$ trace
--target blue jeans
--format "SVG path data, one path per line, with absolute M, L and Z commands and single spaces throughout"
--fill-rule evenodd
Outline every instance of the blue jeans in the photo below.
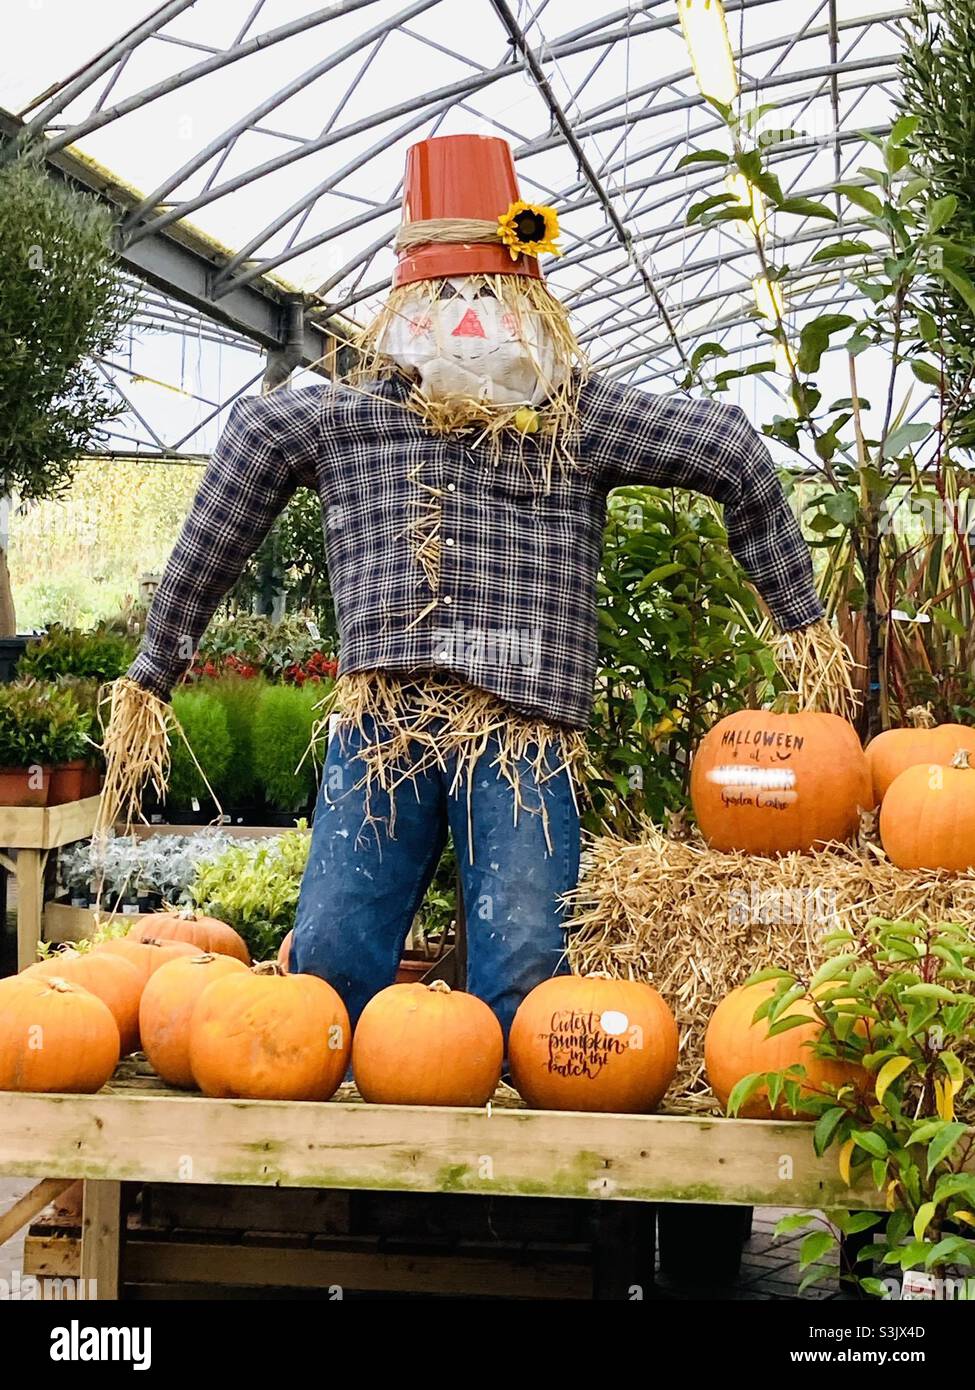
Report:
M 367 1000 L 394 980 L 409 928 L 438 864 L 449 829 L 453 837 L 460 874 L 467 927 L 468 989 L 493 1008 L 506 1037 L 515 1011 L 526 994 L 541 981 L 564 970 L 565 929 L 559 895 L 576 886 L 579 864 L 579 822 L 568 775 L 563 769 L 539 784 L 527 763 L 519 767 L 522 805 L 515 818 L 513 790 L 491 765 L 498 749 L 491 745 L 475 766 L 468 807 L 467 786 L 449 796 L 455 767 L 433 768 L 396 788 L 394 835 L 389 834 L 387 794 L 373 787 L 369 810 L 376 820 L 366 823 L 365 792 L 358 752 L 362 735 L 346 730 L 330 740 L 313 827 L 309 859 L 301 887 L 292 946 L 291 970 L 319 975 L 338 989 L 354 1026 Z M 547 811 L 549 850 L 540 810 L 543 800 Z

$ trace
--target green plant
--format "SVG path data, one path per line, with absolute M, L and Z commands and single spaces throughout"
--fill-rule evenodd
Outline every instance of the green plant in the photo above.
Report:
M 293 928 L 301 881 L 309 853 L 310 835 L 305 822 L 299 821 L 296 829 L 268 839 L 236 843 L 212 860 L 199 866 L 190 888 L 190 896 L 202 911 L 232 925 L 244 938 L 255 960 L 272 958 L 287 932 Z
M 136 640 L 101 623 L 89 632 L 67 628 L 53 622 L 45 635 L 29 644 L 18 664 L 18 675 L 50 680 L 67 677 L 109 682 L 123 675 L 136 655 L 138 644 Z
M 317 784 L 314 758 L 309 750 L 316 717 L 315 708 L 322 696 L 321 688 L 313 685 L 304 687 L 268 686 L 262 691 L 255 711 L 253 727 L 254 766 L 269 804 L 282 812 L 303 810 L 314 796 Z
M 254 723 L 258 704 L 267 686 L 262 679 L 248 679 L 237 676 L 226 676 L 218 680 L 206 682 L 203 688 L 218 701 L 224 710 L 233 753 L 216 790 L 223 807 L 245 807 L 258 800 L 260 796 L 260 784 L 256 768 L 255 754 Z
M 173 806 L 183 810 L 193 808 L 194 800 L 200 808 L 213 806 L 213 799 L 200 770 L 218 797 L 234 753 L 226 712 L 223 705 L 206 688 L 184 687 L 174 693 L 172 704 L 174 713 L 185 734 L 185 740 L 177 736 L 172 741 L 172 760 L 167 800 Z
M 975 931 L 971 925 L 873 919 L 862 926 L 826 936 L 827 960 L 809 981 L 784 970 L 764 970 L 752 980 L 775 980 L 775 989 L 755 1013 L 768 1019 L 770 1036 L 808 1021 L 808 1012 L 798 1021 L 789 1015 L 793 1002 L 804 998 L 824 1027 L 814 1049 L 818 1057 L 851 1060 L 867 1070 L 870 1085 L 822 1086 L 819 1094 L 803 1089 L 800 1109 L 815 1116 L 813 1140 L 817 1155 L 833 1151 L 845 1184 L 871 1183 L 887 1204 L 884 1212 L 829 1211 L 824 1219 L 811 1211 L 790 1216 L 779 1223 L 780 1234 L 815 1225 L 800 1248 L 805 1287 L 833 1272 L 822 1262 L 841 1234 L 875 1231 L 874 1243 L 859 1256 L 902 1271 L 922 1269 L 941 1279 L 975 1264 L 975 1173 L 967 1169 L 974 1150 L 975 1056 Z M 773 1104 L 779 1099 L 798 1110 L 803 1068 L 743 1077 L 729 1098 L 729 1111 L 734 1114 L 764 1085 Z M 889 1288 L 872 1274 L 857 1275 L 866 1293 L 884 1297 Z
M 798 465 L 820 481 L 805 502 L 806 521 L 826 559 L 820 567 L 826 604 L 860 654 L 865 668 L 862 734 L 873 736 L 886 721 L 885 699 L 906 713 L 903 692 L 916 640 L 930 654 L 929 669 L 971 666 L 975 581 L 966 533 L 955 504 L 965 495 L 965 478 L 955 453 L 960 441 L 958 408 L 975 375 L 975 348 L 971 335 L 959 341 L 946 334 L 938 306 L 955 294 L 975 312 L 975 285 L 971 277 L 975 238 L 965 224 L 954 229 L 960 201 L 954 194 L 941 196 L 911 152 L 921 117 L 913 113 L 899 117 L 887 138 L 863 133 L 878 154 L 878 167 L 863 163 L 856 179 L 835 185 L 836 208 L 784 189 L 767 161 L 768 136 L 757 132 L 768 106 L 740 116 L 729 107 L 712 100 L 730 135 L 731 151 L 701 150 L 684 160 L 736 178 L 746 193 L 722 192 L 694 204 L 686 220 L 701 227 L 736 222 L 752 242 L 764 291 L 753 315 L 776 357 L 738 369 L 717 369 L 711 389 L 725 391 L 733 379 L 758 371 L 783 373 L 788 392 L 788 411 L 771 419 L 764 431 L 796 455 Z M 838 236 L 815 252 L 804 272 L 819 275 L 821 289 L 843 276 L 861 293 L 854 313 L 828 312 L 806 317 L 794 343 L 785 297 L 798 271 L 773 260 L 767 238 L 771 219 L 794 216 L 838 223 Z M 849 391 L 827 405 L 820 383 L 823 358 L 833 351 L 843 352 Z M 694 353 L 691 377 L 728 354 L 719 343 L 702 343 Z M 860 393 L 857 362 L 865 353 L 871 380 L 882 386 L 875 406 Z M 904 523 L 916 503 L 927 516 L 919 540 Z M 928 620 L 921 633 L 894 620 L 897 611 Z M 920 388 L 934 400 L 923 413 L 915 400 Z M 776 245 L 789 245 L 788 232 L 780 229 Z M 949 381 L 968 383 L 962 392 L 946 387 Z M 771 143 L 793 133 L 771 132 Z
M 592 830 L 603 825 L 625 835 L 643 813 L 658 820 L 685 805 L 691 749 L 719 714 L 756 701 L 756 686 L 766 686 L 776 673 L 771 654 L 754 633 L 762 619 L 758 601 L 728 550 L 726 533 L 713 508 L 702 499 L 676 492 L 637 487 L 617 489 L 610 500 L 599 594 L 599 670 L 589 743 L 597 776 L 588 781 L 586 822 Z
M 35 765 L 54 766 L 85 757 L 90 751 L 91 716 L 82 712 L 69 691 L 31 681 L 19 681 L 0 686 L 0 767 L 21 768 Z
M 334 611 L 328 580 L 321 503 L 315 490 L 301 487 L 278 518 L 265 540 L 251 558 L 227 599 L 232 607 L 249 613 L 257 606 L 263 614 L 270 612 L 277 595 L 284 595 L 289 608 L 313 612 L 327 649 L 334 649 L 337 639 Z
M 114 249 L 112 216 L 104 206 L 48 175 L 40 161 L 25 158 L 0 166 L 0 326 L 5 347 L 0 359 L 0 490 L 29 501 L 59 494 L 69 485 L 75 462 L 102 428 L 123 406 L 102 387 L 93 361 L 112 350 L 134 302 L 118 272 Z M 13 611 L 5 558 L 0 566 L 0 633 L 13 630 Z

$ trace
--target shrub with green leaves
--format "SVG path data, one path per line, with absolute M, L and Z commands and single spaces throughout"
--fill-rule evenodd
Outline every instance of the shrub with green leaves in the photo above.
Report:
M 771 653 L 754 633 L 763 619 L 757 599 L 729 551 L 726 532 L 713 506 L 704 499 L 671 490 L 633 487 L 616 489 L 610 502 L 599 588 L 599 668 L 589 744 L 597 776 L 587 780 L 587 823 L 592 830 L 607 826 L 624 835 L 632 832 L 636 816 L 647 814 L 657 820 L 684 805 L 691 749 L 719 714 L 747 705 L 776 675 Z
M 296 829 L 271 838 L 236 843 L 210 862 L 200 865 L 189 894 L 201 910 L 230 924 L 244 937 L 255 961 L 273 957 L 287 932 L 293 928 L 301 882 L 310 847 L 310 835 L 305 822 L 299 821 Z
M 89 632 L 52 624 L 44 636 L 29 644 L 19 661 L 17 670 L 18 676 L 32 676 L 45 680 L 72 677 L 108 682 L 124 675 L 139 649 L 137 640 L 101 623 Z
M 859 1256 L 895 1271 L 924 1270 L 941 1279 L 956 1277 L 975 1266 L 975 1084 L 975 929 L 974 925 L 873 919 L 861 928 L 834 932 L 825 939 L 829 957 L 809 981 L 786 971 L 764 970 L 752 980 L 776 979 L 774 994 L 760 1006 L 756 1017 L 767 1017 L 772 1035 L 809 1021 L 789 1014 L 797 998 L 808 997 L 823 1025 L 817 1055 L 850 1059 L 864 1068 L 871 1083 L 802 1091 L 803 1067 L 742 1078 L 729 1099 L 729 1111 L 734 1114 L 754 1091 L 767 1084 L 772 1102 L 782 1096 L 788 1105 L 815 1117 L 813 1140 L 818 1156 L 833 1151 L 844 1183 L 873 1188 L 884 1211 L 801 1213 L 779 1222 L 779 1233 L 813 1225 L 801 1248 L 805 1287 L 834 1272 L 821 1262 L 842 1235 L 873 1230 L 874 1242 Z M 859 1282 L 867 1293 L 883 1297 L 889 1290 L 878 1276 L 860 1271 Z
M 54 766 L 86 757 L 91 750 L 90 738 L 92 716 L 82 711 L 70 691 L 32 681 L 0 684 L 0 768 L 22 768 L 36 765 Z
M 254 723 L 259 702 L 266 688 L 266 683 L 262 679 L 227 676 L 204 684 L 202 689 L 213 696 L 223 707 L 232 748 L 232 755 L 218 786 L 214 788 L 224 808 L 248 806 L 260 799 L 260 783 L 255 764 Z
M 308 752 L 316 719 L 316 706 L 322 698 L 321 687 L 312 685 L 303 687 L 283 686 L 267 686 L 260 695 L 254 717 L 253 732 L 255 769 L 269 804 L 281 812 L 296 812 L 305 809 L 316 793 L 317 779 L 314 757 Z
M 201 768 L 218 798 L 234 753 L 226 711 L 221 702 L 205 688 L 187 687 L 175 691 L 172 703 L 174 713 L 185 735 L 185 740 L 177 735 L 171 741 L 171 768 L 167 804 L 179 810 L 191 810 L 195 799 L 201 809 L 216 809 L 201 772 Z

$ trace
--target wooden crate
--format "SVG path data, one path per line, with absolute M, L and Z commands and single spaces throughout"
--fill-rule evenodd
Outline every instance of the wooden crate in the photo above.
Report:
M 127 1299 L 244 1297 L 260 1288 L 262 1295 L 343 1298 L 373 1295 L 478 1298 L 588 1300 L 632 1297 L 634 1287 L 647 1297 L 654 1281 L 654 1208 L 648 1204 L 623 1208 L 604 1203 L 543 1199 L 497 1199 L 438 1194 L 320 1192 L 152 1185 L 139 1189 L 120 1244 L 119 1295 Z M 81 1234 L 41 1223 L 32 1227 L 25 1244 L 24 1272 L 42 1281 L 78 1276 L 81 1268 Z

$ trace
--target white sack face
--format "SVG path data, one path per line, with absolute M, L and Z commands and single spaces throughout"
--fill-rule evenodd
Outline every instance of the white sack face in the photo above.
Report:
M 429 284 L 420 283 L 405 298 L 377 347 L 401 367 L 417 373 L 425 395 L 431 400 L 471 399 L 495 405 L 542 404 L 565 379 L 565 372 L 557 365 L 549 335 L 541 316 L 526 310 L 516 312 L 472 279 L 459 278 L 444 285 L 439 295 L 433 295 Z

